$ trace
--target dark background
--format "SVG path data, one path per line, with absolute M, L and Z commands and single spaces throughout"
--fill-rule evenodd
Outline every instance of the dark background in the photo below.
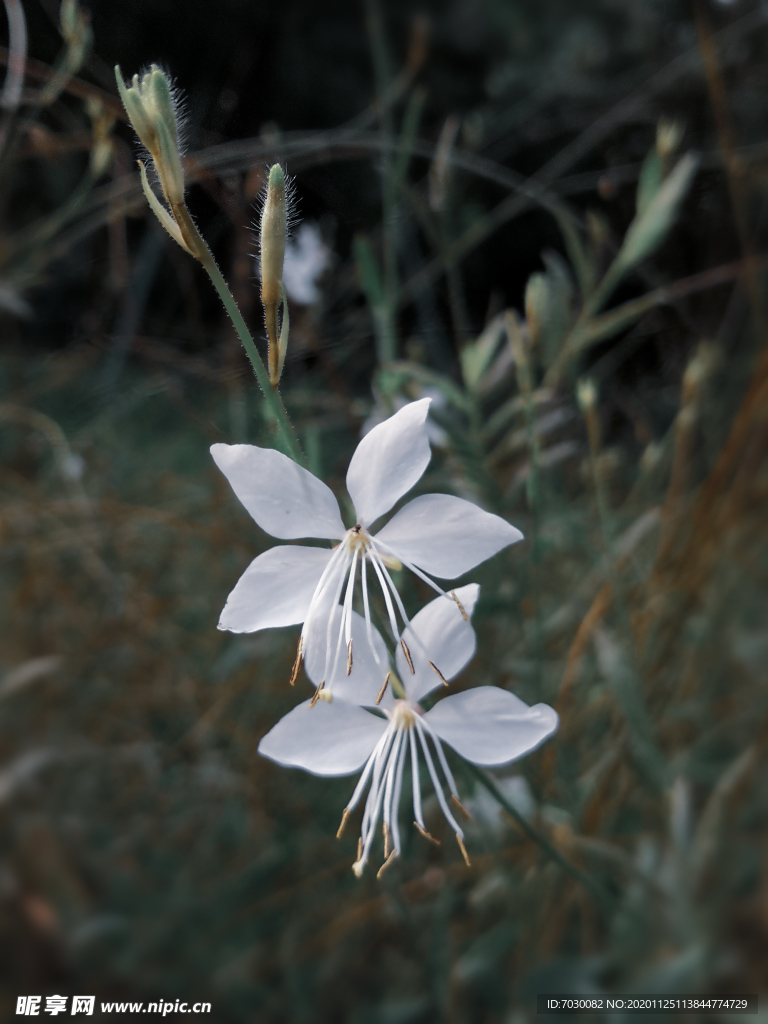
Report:
M 536 992 L 761 991 L 768 967 L 768 874 L 766 870 L 766 454 L 763 251 L 768 120 L 768 38 L 758 4 L 647 0 L 388 2 L 91 3 L 94 47 L 77 77 L 115 98 L 113 64 L 129 77 L 155 60 L 171 73 L 184 100 L 190 209 L 263 348 L 253 229 L 266 168 L 280 158 L 294 176 L 299 217 L 318 225 L 331 256 L 315 306 L 295 306 L 282 392 L 313 470 L 343 495 L 345 469 L 365 418 L 403 399 L 462 386 L 461 353 L 502 310 L 524 311 L 525 286 L 550 250 L 571 261 L 556 221 L 541 204 L 481 229 L 511 193 L 508 174 L 534 175 L 571 210 L 599 276 L 612 261 L 634 216 L 639 171 L 664 117 L 684 127 L 680 151 L 699 154 L 699 169 L 664 244 L 621 282 L 608 307 L 725 267 L 575 357 L 553 393 L 544 394 L 545 364 L 533 363 L 542 451 L 572 445 L 542 473 L 538 499 L 526 485 L 534 457 L 525 406 L 494 433 L 490 418 L 521 390 L 511 369 L 465 413 L 447 403 L 434 417 L 447 434 L 420 488 L 467 496 L 519 524 L 529 540 L 479 569 L 478 656 L 456 685 L 495 684 L 559 707 L 562 729 L 544 751 L 493 776 L 506 792 L 528 793 L 537 843 L 457 764 L 459 786 L 476 819 L 467 829 L 473 868 L 467 871 L 449 840 L 427 850 L 409 835 L 402 858 L 381 880 L 353 878 L 354 837 L 333 838 L 353 780 L 320 780 L 258 758 L 257 741 L 298 700 L 288 686 L 297 630 L 235 636 L 215 630 L 220 608 L 246 564 L 273 542 L 254 526 L 208 459 L 213 441 L 273 444 L 247 361 L 203 271 L 158 228 L 137 188 L 133 132 L 118 117 L 112 166 L 44 237 L 34 232 L 75 194 L 86 173 L 91 131 L 81 98 L 69 90 L 43 111 L 33 108 L 39 81 L 30 70 L 2 176 L 0 418 L 0 1015 L 11 1020 L 19 994 L 92 993 L 100 1000 L 211 1000 L 213 1021 L 520 1024 L 533 1018 Z M 354 240 L 363 235 L 380 256 L 387 130 L 397 139 L 415 89 L 425 90 L 418 139 L 397 204 L 397 368 L 382 366 Z M 457 151 L 477 162 L 454 169 L 445 216 L 430 213 L 426 180 L 438 137 L 448 116 L 458 116 Z M 30 56 L 51 66 L 62 48 L 55 3 L 26 2 Z M 376 59 L 389 82 L 407 66 L 414 39 L 426 40 L 409 82 L 381 120 L 376 107 Z M 598 382 L 597 445 L 576 401 L 576 380 L 589 374 Z M 477 229 L 454 264 L 409 293 L 415 275 Z M 403 575 L 404 601 L 417 608 L 427 596 Z M 702 58 L 702 38 L 714 39 L 720 78 Z M 329 131 L 347 125 L 349 145 L 329 144 Z

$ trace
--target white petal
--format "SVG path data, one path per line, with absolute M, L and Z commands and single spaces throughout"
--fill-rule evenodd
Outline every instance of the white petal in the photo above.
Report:
M 378 665 L 369 644 L 364 618 L 356 612 L 352 612 L 352 644 L 353 662 L 350 676 L 346 676 L 347 658 L 347 649 L 343 638 L 336 671 L 332 671 L 341 621 L 342 605 L 336 604 L 331 617 L 331 663 L 330 678 L 325 680 L 325 688 L 331 690 L 335 702 L 339 698 L 352 704 L 373 706 L 389 669 L 389 659 L 386 647 L 377 629 L 372 626 L 372 639 L 380 661 Z M 305 635 L 305 657 L 304 666 L 307 674 L 316 687 L 322 681 L 326 663 L 326 642 L 329 611 L 327 602 L 319 615 L 313 616 Z
M 426 398 L 409 404 L 387 420 L 373 428 L 360 442 L 351 460 L 347 475 L 347 488 L 354 505 L 359 521 L 369 527 L 420 479 L 431 457 L 429 442 L 425 423 L 431 399 Z
M 397 513 L 375 537 L 385 543 L 395 555 L 411 562 L 430 575 L 450 579 L 461 575 L 507 546 L 522 539 L 523 533 L 498 516 L 487 512 L 472 503 L 454 496 L 438 494 L 430 494 L 415 498 Z
M 295 708 L 278 722 L 259 742 L 258 753 L 284 766 L 298 767 L 317 775 L 334 776 L 351 774 L 362 767 L 388 725 L 387 720 L 340 700 L 334 700 L 332 704 L 320 700 L 311 708 L 308 701 Z
M 543 703 L 530 707 L 509 692 L 496 687 L 483 686 L 447 697 L 435 705 L 425 716 L 425 722 L 463 757 L 478 765 L 490 767 L 506 764 L 531 752 L 558 728 L 558 716 L 554 709 Z
M 315 538 L 340 539 L 345 533 L 337 502 L 331 490 L 321 481 L 278 451 L 245 444 L 231 445 L 216 443 L 211 448 L 211 453 L 217 465 L 227 478 L 236 495 L 260 527 L 272 536 L 282 539 Z
M 239 633 L 289 625 L 303 622 L 316 587 L 324 570 L 333 554 L 332 550 L 310 547 L 281 545 L 273 548 L 260 555 L 248 566 L 228 598 L 217 628 Z
M 415 671 L 412 675 L 401 647 L 396 650 L 396 665 L 409 699 L 417 702 L 434 689 L 443 685 L 438 675 L 428 662 L 432 661 L 448 681 L 455 677 L 472 658 L 476 647 L 475 632 L 470 623 L 464 619 L 456 602 L 449 597 L 440 596 L 425 606 L 410 622 L 418 640 L 414 638 L 410 629 L 406 628 L 402 636 L 408 646 Z M 469 618 L 472 614 L 479 592 L 478 584 L 470 584 L 454 591 Z

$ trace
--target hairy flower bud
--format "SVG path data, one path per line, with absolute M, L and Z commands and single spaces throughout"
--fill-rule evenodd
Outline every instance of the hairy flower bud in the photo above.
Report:
M 287 347 L 288 325 L 288 309 L 282 280 L 288 222 L 286 181 L 282 167 L 275 163 L 270 169 L 260 224 L 261 299 L 264 307 L 266 326 L 269 344 L 269 371 L 272 384 L 276 386 L 280 377 Z M 278 334 L 278 306 L 283 302 L 283 321 L 282 328 Z
M 287 221 L 285 180 L 283 170 L 279 164 L 274 164 L 270 169 L 265 203 L 262 211 L 260 228 L 261 264 L 261 295 L 263 304 L 277 304 L 281 298 L 282 276 L 286 242 Z
M 140 141 L 152 158 L 166 200 L 171 207 L 182 203 L 184 192 L 184 176 L 179 149 L 179 133 L 176 106 L 166 74 L 155 64 L 140 78 L 134 74 L 131 86 L 126 88 L 119 66 L 114 67 L 119 91 L 127 113 Z

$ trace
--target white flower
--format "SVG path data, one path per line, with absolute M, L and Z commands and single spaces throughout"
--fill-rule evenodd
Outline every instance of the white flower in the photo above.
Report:
M 379 397 L 375 396 L 377 401 L 371 412 L 361 426 L 361 437 L 365 436 L 376 426 L 388 419 L 388 413 Z M 448 438 L 444 430 L 429 416 L 426 421 L 426 430 L 430 444 L 441 449 L 448 445 Z M 444 394 L 438 388 L 418 387 L 419 397 L 429 397 L 432 401 L 430 412 L 440 408 L 447 404 Z M 396 412 L 415 400 L 400 394 L 394 394 L 390 399 Z
M 356 513 L 354 526 L 345 528 L 335 496 L 324 483 L 277 451 L 249 445 L 214 444 L 210 452 L 242 503 L 262 529 L 279 539 L 320 538 L 341 541 L 333 550 L 303 546 L 276 546 L 256 558 L 246 570 L 227 599 L 218 628 L 240 633 L 304 622 L 292 683 L 313 642 L 323 641 L 326 662 L 320 678 L 329 688 L 342 654 L 348 671 L 353 664 L 352 607 L 358 564 L 369 647 L 377 664 L 382 664 L 371 634 L 367 570 L 372 569 L 383 594 L 393 638 L 398 639 L 397 612 L 407 627 L 409 621 L 387 567 L 404 565 L 441 594 L 445 592 L 430 578 L 454 579 L 522 537 L 521 532 L 504 520 L 461 498 L 442 494 L 421 495 L 404 506 L 374 535 L 370 528 L 421 478 L 431 456 L 425 423 L 431 399 L 426 398 L 410 404 L 369 432 L 360 442 L 349 465 L 346 482 Z M 335 644 L 331 643 L 331 624 L 341 598 L 343 602 Z
M 443 778 L 455 805 L 463 811 L 442 745 L 446 743 L 467 760 L 484 767 L 499 767 L 530 753 L 558 728 L 558 715 L 544 703 L 530 707 L 507 691 L 486 685 L 444 698 L 425 713 L 418 702 L 441 684 L 430 667 L 427 655 L 414 643 L 414 632 L 432 656 L 439 657 L 445 679 L 453 678 L 470 661 L 475 649 L 475 632 L 456 602 L 445 596 L 433 600 L 414 617 L 412 627 L 403 631 L 406 643 L 413 642 L 412 673 L 403 646 L 396 649 L 396 669 L 405 691 L 405 698 L 397 699 L 387 685 L 378 692 L 374 661 L 355 666 L 349 678 L 341 675 L 332 702 L 319 700 L 324 690 L 291 711 L 260 742 L 258 752 L 284 766 L 299 767 L 319 776 L 341 776 L 364 770 L 344 813 L 338 836 L 369 785 L 354 870 L 359 877 L 368 861 L 379 818 L 383 819 L 384 862 L 378 874 L 401 852 L 398 812 L 405 764 L 410 759 L 415 827 L 425 838 L 437 842 L 426 829 L 422 811 L 420 764 L 423 759 L 443 814 L 454 832 L 465 860 L 469 863 L 462 829 L 451 810 L 443 788 Z M 456 592 L 467 614 L 473 610 L 479 588 L 473 583 Z M 322 682 L 316 671 L 323 659 L 319 656 L 307 660 L 307 672 L 314 683 Z M 363 618 L 353 613 L 353 634 L 366 628 Z M 383 649 L 382 637 L 374 630 L 374 644 Z M 386 718 L 365 709 L 378 705 Z
M 287 240 L 283 270 L 283 282 L 290 299 L 300 305 L 311 305 L 319 301 L 320 292 L 316 282 L 330 263 L 331 254 L 322 239 L 320 230 L 317 224 L 304 222 L 299 229 L 296 238 Z

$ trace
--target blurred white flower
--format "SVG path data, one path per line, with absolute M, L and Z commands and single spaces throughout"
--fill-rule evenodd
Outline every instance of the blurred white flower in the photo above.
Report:
M 397 612 L 405 626 L 410 622 L 388 569 L 407 567 L 441 595 L 445 592 L 430 578 L 454 579 L 521 538 L 521 532 L 504 520 L 463 499 L 443 494 L 424 494 L 407 503 L 375 536 L 369 529 L 420 479 L 431 457 L 426 424 L 430 398 L 411 403 L 369 432 L 360 442 L 349 465 L 346 482 L 355 510 L 355 525 L 346 530 L 333 492 L 322 482 L 278 451 L 247 445 L 213 444 L 211 454 L 242 503 L 263 530 L 280 539 L 319 538 L 341 541 L 333 550 L 302 546 L 277 546 L 254 559 L 226 601 L 218 628 L 238 632 L 304 623 L 291 683 L 312 646 L 323 646 L 325 660 L 320 683 L 330 689 L 343 653 L 348 675 L 353 666 L 352 607 L 358 563 L 369 649 L 383 675 L 385 670 L 372 636 L 367 577 L 369 566 L 379 581 L 394 640 L 398 638 Z M 339 629 L 331 644 L 331 630 Z
M 420 611 L 404 631 L 395 658 L 398 679 L 406 697 L 397 700 L 386 683 L 377 694 L 378 680 L 367 666 L 351 680 L 341 679 L 333 701 L 308 700 L 289 713 L 260 741 L 258 752 L 282 765 L 301 768 L 320 776 L 341 776 L 364 770 L 344 813 L 338 836 L 369 785 L 354 870 L 360 877 L 369 858 L 378 823 L 382 819 L 385 860 L 378 875 L 400 854 L 401 844 L 398 814 L 405 762 L 410 758 L 414 825 L 425 838 L 438 842 L 426 829 L 422 810 L 420 764 L 423 758 L 442 813 L 453 830 L 465 861 L 469 864 L 463 833 L 445 797 L 444 783 L 450 792 L 450 801 L 464 812 L 442 745 L 446 743 L 467 760 L 486 768 L 506 764 L 532 751 L 557 729 L 557 712 L 543 703 L 530 708 L 507 690 L 484 686 L 444 698 L 425 713 L 418 702 L 442 684 L 434 670 L 434 659 L 440 662 L 442 681 L 446 683 L 463 669 L 475 652 L 475 632 L 459 606 L 471 615 L 480 588 L 474 583 L 457 590 L 458 602 L 440 596 Z M 307 672 L 317 684 L 320 659 L 307 661 Z M 377 704 L 386 717 L 382 718 L 367 709 Z M 357 629 L 366 628 L 360 616 L 355 616 Z M 384 648 L 380 635 L 374 630 L 376 645 Z
M 283 266 L 283 283 L 290 299 L 299 305 L 312 305 L 320 299 L 320 293 L 316 282 L 330 263 L 330 251 L 323 241 L 318 224 L 303 222 L 295 238 L 291 238 L 287 241 Z

